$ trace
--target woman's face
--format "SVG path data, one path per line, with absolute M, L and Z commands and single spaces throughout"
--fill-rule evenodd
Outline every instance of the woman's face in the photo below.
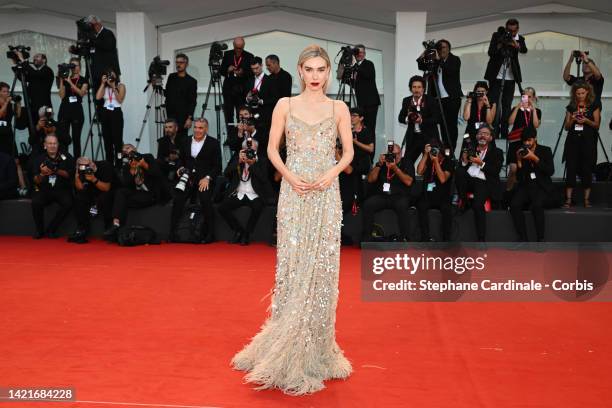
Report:
M 582 88 L 578 88 L 575 93 L 576 97 L 576 100 L 580 102 L 584 102 L 586 100 L 588 93 L 588 92 L 586 89 Z
M 524 92 L 524 94 L 528 96 L 528 99 L 529 103 L 533 105 L 535 102 L 535 96 L 533 90 L 529 89 L 526 89 Z
M 5 87 L 2 87 L 0 90 L 0 97 L 4 99 L 8 97 L 9 95 L 9 89 Z
M 305 61 L 299 69 L 298 69 L 303 78 L 307 89 L 311 91 L 319 91 L 323 89 L 329 77 L 329 68 L 325 60 L 321 57 L 314 57 Z
M 81 69 L 80 65 L 81 64 L 74 61 L 72 63 L 74 66 L 74 68 L 72 68 L 72 74 L 75 75 L 80 74 L 80 69 Z

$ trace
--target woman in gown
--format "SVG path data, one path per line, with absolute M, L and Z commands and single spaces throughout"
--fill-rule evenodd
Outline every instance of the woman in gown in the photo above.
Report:
M 331 64 L 327 52 L 314 44 L 303 50 L 299 57 L 298 68 L 303 93 L 295 97 L 282 98 L 274 108 L 268 148 L 269 159 L 282 175 L 282 179 L 277 214 L 278 230 L 276 274 L 268 316 L 260 330 L 242 350 L 233 357 L 231 364 L 235 369 L 246 371 L 245 381 L 260 385 L 256 389 L 277 388 L 290 395 L 301 395 L 315 392 L 325 388 L 323 381 L 334 378 L 347 378 L 353 370 L 335 340 L 335 318 L 338 295 L 340 240 L 342 213 L 339 191 L 338 175 L 353 159 L 353 144 L 349 111 L 344 102 L 331 100 L 324 94 L 330 79 Z M 341 161 L 335 162 L 335 146 L 339 134 L 343 148 Z M 287 151 L 287 160 L 285 165 L 279 154 L 279 146 L 284 135 Z

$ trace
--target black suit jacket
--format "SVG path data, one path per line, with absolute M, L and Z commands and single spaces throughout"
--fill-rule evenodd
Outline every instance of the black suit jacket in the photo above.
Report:
M 273 198 L 273 192 L 268 175 L 268 163 L 265 158 L 259 157 L 257 162 L 249 167 L 249 172 L 253 189 L 261 199 L 268 203 Z M 239 185 L 240 179 L 244 166 L 239 164 L 239 158 L 237 154 L 230 161 L 224 172 L 224 176 L 229 180 L 229 185 L 225 193 L 226 198 L 237 194 L 237 190 Z
M 362 107 L 371 106 L 377 106 L 381 104 L 379 93 L 376 84 L 376 77 L 374 64 L 365 58 L 356 68 L 355 93 L 358 106 Z
M 424 122 L 420 123 L 422 135 L 429 139 L 434 137 L 439 138 L 439 134 L 437 125 L 441 120 L 441 115 L 436 100 L 432 97 L 428 95 L 424 95 L 420 113 L 421 113 Z M 403 99 L 402 104 L 402 108 L 398 116 L 398 120 L 400 123 L 408 125 L 405 135 L 407 149 L 409 150 L 413 143 L 416 142 L 414 135 L 414 123 L 406 121 L 412 101 L 412 95 Z
M 503 154 L 502 150 L 496 147 L 493 142 L 489 144 L 486 155 L 484 156 L 483 161 L 485 164 L 482 170 L 485 175 L 488 196 L 497 201 L 501 200 L 502 196 L 500 180 L 499 174 L 501 170 L 503 162 Z M 467 162 L 466 169 L 472 164 Z M 461 160 L 458 166 L 462 166 Z
M 267 156 L 267 147 L 269 139 L 269 135 L 268 130 L 260 126 L 256 126 L 256 131 L 252 137 L 257 141 L 258 145 L 257 154 L 261 157 Z M 227 137 L 227 144 L 234 155 L 238 153 L 243 147 L 242 146 L 243 141 L 245 140 L 243 134 L 241 137 L 238 133 L 238 128 L 235 126 L 230 126 Z
M 110 30 L 103 27 L 99 34 L 93 41 L 95 52 L 91 54 L 91 67 L 94 83 L 99 83 L 102 75 L 107 69 L 112 68 L 117 75 L 121 74 L 119 65 L 117 48 L 115 34 Z
M 233 73 L 228 73 L 228 68 L 234 64 L 234 56 L 235 58 L 234 50 L 229 50 L 224 53 L 220 70 L 221 75 L 225 77 L 222 87 L 223 93 L 232 93 L 232 94 L 245 96 L 248 91 L 246 87 L 248 81 L 253 75 L 251 69 L 251 65 L 254 55 L 243 49 L 242 58 L 238 67 L 243 69 L 243 76 L 239 77 L 235 77 Z
M 450 98 L 459 98 L 463 96 L 460 79 L 460 72 L 461 62 L 460 58 L 451 53 L 450 53 L 445 61 L 441 60 L 439 65 L 442 69 L 442 82 L 446 91 L 449 95 Z M 428 94 L 432 96 L 436 96 L 436 88 L 434 82 L 437 78 L 437 70 L 434 75 L 430 75 L 428 79 Z M 417 63 L 420 70 L 427 70 L 426 66 L 423 58 L 418 58 Z
M 290 97 L 292 93 L 292 76 L 286 71 L 281 68 L 278 74 L 273 74 L 269 75 L 270 79 L 274 79 L 274 84 L 276 87 L 276 93 L 278 98 L 277 100 L 283 97 Z
M 535 181 L 546 193 L 552 193 L 554 189 L 551 177 L 554 172 L 554 166 L 553 155 L 550 147 L 537 144 L 534 153 L 540 160 L 537 164 L 533 164 L 531 161 L 523 160 L 523 164 L 521 168 L 517 169 L 517 177 L 521 186 L 526 186 L 531 180 L 531 172 L 535 173 Z
M 207 134 L 204 144 L 195 159 L 191 155 L 191 143 L 193 139 L 192 135 L 182 143 L 181 154 L 181 165 L 185 167 L 194 170 L 195 168 L 195 181 L 196 183 L 207 175 L 211 177 L 211 183 L 214 183 L 216 179 L 221 173 L 221 154 L 220 145 L 217 139 Z
M 27 80 L 28 84 L 27 88 L 28 90 L 30 106 L 33 110 L 37 110 L 43 106 L 52 106 L 51 101 L 51 90 L 54 80 L 54 74 L 52 69 L 46 65 L 37 70 L 33 66 L 28 64 L 26 67 Z M 38 118 L 38 113 L 33 111 L 32 116 Z
M 504 60 L 501 48 L 499 45 L 499 34 L 496 32 L 492 34 L 488 52 L 490 58 L 488 62 L 485 74 L 485 79 L 489 81 L 493 81 L 497 79 L 497 76 Z M 519 52 L 524 54 L 528 52 L 526 45 L 524 36 L 519 35 L 519 41 L 518 39 L 519 49 L 511 49 L 511 65 L 512 73 L 516 82 L 522 82 L 521 70 L 518 58 Z
M 259 90 L 258 95 L 263 101 L 263 105 L 260 105 L 259 110 L 262 117 L 260 118 L 268 127 L 271 121 L 272 112 L 276 103 L 279 99 L 278 94 L 278 89 L 275 85 L 274 81 L 269 76 L 264 74 Z M 246 89 L 247 93 L 252 90 L 255 84 L 255 78 L 251 77 L 247 82 Z
M 197 80 L 188 74 L 184 78 L 180 78 L 177 73 L 171 73 L 168 77 L 166 84 L 165 94 L 166 98 L 165 102 L 167 117 L 176 119 L 181 130 L 188 116 L 194 118 L 194 114 L 197 102 Z

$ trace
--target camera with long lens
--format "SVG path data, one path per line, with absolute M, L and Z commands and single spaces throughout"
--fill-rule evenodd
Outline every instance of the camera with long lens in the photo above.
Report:
M 497 30 L 497 45 L 503 49 L 509 49 L 514 48 L 514 39 L 512 33 L 502 26 L 500 26 Z
M 257 109 L 263 104 L 263 100 L 259 97 L 258 92 L 255 90 L 250 90 L 245 98 L 247 106 L 252 109 Z
M 7 58 L 11 59 L 17 62 L 19 61 L 19 59 L 15 52 L 19 52 L 21 53 L 24 60 L 26 60 L 30 57 L 30 53 L 31 47 L 29 47 L 22 45 L 13 46 L 9 45 L 9 51 L 7 51 Z
M 519 148 L 518 152 L 521 157 L 525 157 L 529 152 L 529 146 L 524 144 Z
M 422 58 L 423 63 L 426 67 L 426 71 L 435 71 L 440 61 L 436 58 L 437 52 L 436 46 L 437 42 L 434 40 L 430 40 L 428 41 L 423 41 L 422 44 L 425 49 Z
M 208 64 L 211 70 L 211 74 L 213 78 L 219 80 L 220 78 L 220 70 L 223 56 L 223 52 L 229 48 L 226 43 L 213 42 L 210 49 L 209 56 L 209 62 Z
M 82 184 L 84 184 L 88 183 L 87 179 L 86 178 L 87 175 L 92 175 L 95 173 L 94 169 L 87 164 L 82 164 L 78 166 L 78 172 L 79 180 L 80 180 Z
M 178 171 L 179 179 L 179 180 L 175 186 L 175 189 L 181 191 L 185 191 L 190 183 L 190 177 L 192 172 L 193 171 L 188 168 L 182 168 Z
M 438 156 L 440 152 L 440 148 L 436 146 L 432 146 L 430 151 L 430 155 L 433 157 L 437 157 Z
M 385 154 L 385 162 L 390 163 L 396 162 L 395 161 L 395 153 L 393 152 L 394 148 L 394 143 L 393 141 L 389 141 L 387 144 L 387 151 Z
M 353 71 L 355 67 L 354 63 L 354 59 L 359 53 L 359 48 L 353 47 L 349 45 L 341 47 L 341 48 L 337 55 L 341 55 L 338 63 L 341 68 L 342 73 L 342 77 L 337 78 L 346 83 L 350 83 L 352 78 Z
M 133 150 L 126 154 L 124 153 L 121 154 L 121 161 L 123 165 L 128 165 L 132 162 L 134 161 L 138 161 L 142 160 L 143 156 L 143 155 L 135 150 Z
M 252 145 L 252 141 L 253 141 L 252 137 L 248 137 L 246 140 L 246 148 L 247 146 L 245 153 L 246 157 L 248 160 L 252 160 L 256 158 L 256 152 L 253 148 Z
M 467 97 L 473 99 L 484 97 L 487 94 L 484 92 L 471 92 L 473 91 L 469 92 Z
M 582 51 L 578 50 L 573 50 L 572 54 L 573 56 L 577 61 L 581 59 L 581 57 Z M 589 51 L 585 51 L 583 52 L 587 55 L 589 55 Z
M 163 76 L 167 74 L 167 68 L 170 64 L 170 60 L 161 60 L 159 56 L 155 56 L 149 66 L 148 73 L 149 78 L 149 82 L 155 85 L 161 85 L 163 81 Z
M 65 79 L 69 78 L 72 68 L 73 70 L 76 66 L 76 65 L 72 63 L 61 63 L 63 64 L 58 64 L 58 76 L 61 78 Z
M 12 101 L 13 103 L 17 103 L 21 102 L 23 96 L 12 93 L 11 95 Z
M 53 108 L 51 107 L 46 107 L 44 112 L 45 126 L 47 129 L 56 127 L 57 123 L 54 119 L 54 115 Z
M 476 149 L 476 147 L 473 142 L 468 133 L 467 132 L 464 136 L 464 140 L 463 144 L 462 153 L 467 153 L 468 159 L 477 156 Z
M 96 33 L 95 29 L 91 23 L 87 21 L 87 16 L 76 21 L 77 29 L 77 42 L 69 47 L 69 52 L 76 55 L 82 56 L 86 56 L 90 54 L 93 47 L 93 41 L 96 37 Z

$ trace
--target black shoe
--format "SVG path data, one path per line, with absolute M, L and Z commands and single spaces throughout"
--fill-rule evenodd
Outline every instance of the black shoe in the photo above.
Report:
M 229 243 L 234 244 L 236 244 L 241 243 L 241 242 L 243 238 L 243 232 L 242 230 L 238 230 L 236 231 L 235 231 L 233 236 Z
M 240 242 L 240 245 L 243 246 L 249 245 L 250 241 L 249 232 L 244 232 L 242 235 Z
M 44 233 L 40 231 L 36 231 L 33 235 L 32 238 L 38 240 L 44 238 L 45 234 Z
M 111 227 L 106 230 L 103 234 L 103 238 L 108 241 L 112 242 L 116 241 L 119 228 L 120 227 L 116 225 L 112 225 Z

